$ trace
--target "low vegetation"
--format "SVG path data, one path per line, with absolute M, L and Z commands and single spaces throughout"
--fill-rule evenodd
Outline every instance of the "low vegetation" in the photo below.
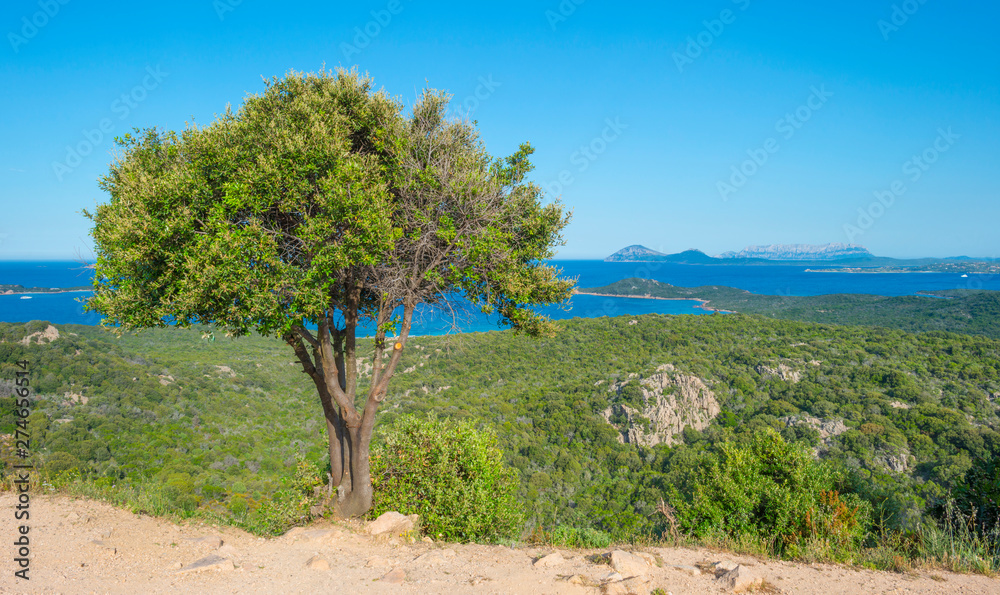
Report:
M 473 501 L 470 525 L 482 527 L 495 511 L 493 522 L 510 528 L 492 534 L 447 523 L 424 527 L 459 539 L 506 540 L 512 534 L 570 546 L 597 547 L 610 542 L 693 541 L 774 556 L 900 569 L 927 563 L 955 569 L 994 572 L 1000 567 L 997 478 L 1000 449 L 1000 342 L 988 338 L 941 332 L 915 334 L 882 328 L 833 326 L 742 315 L 649 316 L 563 320 L 555 338 L 535 341 L 506 332 L 412 338 L 381 415 L 375 444 L 377 476 L 393 489 L 376 493 L 376 503 L 398 497 L 403 513 L 427 511 L 427 489 L 403 482 L 407 465 L 436 464 L 429 490 L 453 498 L 459 455 L 478 462 L 483 485 L 509 486 L 525 509 L 522 523 L 514 506 L 491 512 Z M 117 339 L 96 327 L 59 326 L 60 337 L 49 343 L 23 345 L 20 340 L 49 326 L 0 324 L 0 435 L 13 432 L 13 360 L 28 359 L 36 396 L 29 419 L 32 446 L 48 487 L 97 496 L 153 514 L 206 516 L 270 535 L 304 520 L 326 484 L 325 428 L 312 416 L 314 388 L 279 341 L 254 336 L 215 340 L 203 329 L 162 329 Z M 643 411 L 655 404 L 635 388 L 666 364 L 705 383 L 721 410 L 701 431 L 688 427 L 669 444 L 627 443 L 629 418 L 602 414 L 624 400 Z M 468 440 L 469 449 L 432 438 L 448 432 Z M 6 442 L 0 457 L 9 465 L 14 457 Z M 405 448 L 424 439 L 428 446 Z M 371 344 L 360 352 L 370 359 Z

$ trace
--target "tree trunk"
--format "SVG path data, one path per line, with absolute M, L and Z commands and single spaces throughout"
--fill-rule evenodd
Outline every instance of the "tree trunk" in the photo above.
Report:
M 365 437 L 365 424 L 358 428 L 347 428 L 346 436 L 349 447 L 348 468 L 344 474 L 342 485 L 349 484 L 349 488 L 341 490 L 337 507 L 338 514 L 343 517 L 356 517 L 364 515 L 371 509 L 373 501 L 373 491 L 370 470 L 370 440 L 371 436 L 370 429 Z

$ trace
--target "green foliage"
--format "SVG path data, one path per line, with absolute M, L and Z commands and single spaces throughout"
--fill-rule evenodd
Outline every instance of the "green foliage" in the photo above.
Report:
M 567 547 L 591 549 L 607 548 L 612 544 L 612 538 L 608 533 L 589 528 L 582 528 L 571 527 L 564 525 L 558 525 L 552 531 L 549 540 L 552 545 Z
M 718 456 L 706 457 L 685 487 L 688 495 L 682 495 L 675 487 L 672 499 L 683 529 L 700 536 L 723 533 L 736 537 L 748 537 L 772 544 L 778 554 L 797 553 L 805 542 L 819 540 L 847 550 L 857 546 L 866 534 L 871 513 L 869 504 L 852 495 L 840 496 L 838 491 L 844 487 L 844 478 L 825 463 L 815 461 L 804 448 L 788 443 L 773 429 L 768 428 L 754 435 L 747 445 L 725 442 L 718 445 Z
M 472 421 L 450 421 L 432 417 L 406 416 L 399 419 L 385 431 L 382 445 L 374 449 L 372 456 L 373 480 L 375 503 L 369 516 L 373 518 L 391 509 L 406 514 L 420 514 L 423 529 L 429 534 L 451 540 L 495 540 L 519 536 L 523 520 L 523 507 L 517 496 L 517 472 L 503 462 L 503 452 L 498 448 L 496 436 L 490 431 L 477 429 Z

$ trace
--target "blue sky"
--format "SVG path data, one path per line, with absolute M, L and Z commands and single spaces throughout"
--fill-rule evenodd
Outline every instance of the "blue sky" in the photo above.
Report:
M 671 253 L 693 247 L 714 254 L 752 244 L 854 242 L 886 256 L 1000 256 L 1000 167 L 1000 39 L 994 31 L 1000 9 L 994 2 L 886 1 L 815 3 L 744 0 L 693 2 L 518 1 L 466 3 L 405 1 L 272 3 L 230 0 L 161 3 L 89 3 L 82 0 L 10 0 L 0 10 L 0 72 L 5 90 L 0 98 L 0 259 L 39 259 L 90 256 L 89 223 L 79 212 L 108 198 L 96 185 L 113 156 L 112 137 L 136 127 L 182 128 L 191 121 L 207 123 L 228 104 L 238 105 L 247 92 L 260 92 L 263 77 L 356 64 L 408 104 L 425 85 L 449 90 L 478 123 L 488 149 L 496 155 L 509 154 L 524 140 L 536 146 L 534 178 L 575 212 L 560 258 L 599 258 L 633 242 Z

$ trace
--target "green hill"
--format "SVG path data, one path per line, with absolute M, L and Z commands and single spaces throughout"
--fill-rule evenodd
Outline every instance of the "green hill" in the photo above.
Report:
M 880 326 L 915 332 L 946 331 L 1000 338 L 1000 292 L 984 290 L 956 290 L 938 291 L 924 295 L 892 297 L 862 294 L 840 294 L 813 296 L 760 295 L 725 286 L 679 287 L 653 280 L 629 278 L 604 287 L 579 289 L 577 293 L 669 299 L 695 299 L 704 301 L 713 309 L 760 315 L 773 318 L 830 324 Z
M 690 486 L 700 467 L 719 455 L 719 444 L 745 442 L 769 427 L 859 480 L 845 487 L 868 497 L 889 526 L 901 527 L 937 514 L 954 492 L 1000 455 L 997 412 L 1000 401 L 1000 341 L 950 333 L 909 334 L 898 330 L 821 325 L 742 316 L 649 316 L 563 320 L 556 338 L 538 341 L 501 332 L 414 339 L 392 387 L 382 425 L 404 413 L 433 411 L 448 417 L 471 418 L 498 431 L 508 462 L 519 471 L 531 526 L 594 528 L 624 539 L 661 534 L 665 525 L 655 506 L 675 488 Z M 49 326 L 1 324 L 0 434 L 13 433 L 14 360 L 28 360 L 37 397 L 30 420 L 33 448 L 50 475 L 79 473 L 94 490 L 151 512 L 209 513 L 246 523 L 247 512 L 265 506 L 284 488 L 302 460 L 319 472 L 324 465 L 324 431 L 314 392 L 283 343 L 261 337 L 207 341 L 200 332 L 165 329 L 117 339 L 97 327 L 59 326 L 59 337 L 48 343 L 23 345 L 22 339 Z M 681 412 L 685 422 L 677 433 L 659 426 L 658 398 L 689 403 L 692 386 L 705 403 L 709 392 L 718 408 Z

